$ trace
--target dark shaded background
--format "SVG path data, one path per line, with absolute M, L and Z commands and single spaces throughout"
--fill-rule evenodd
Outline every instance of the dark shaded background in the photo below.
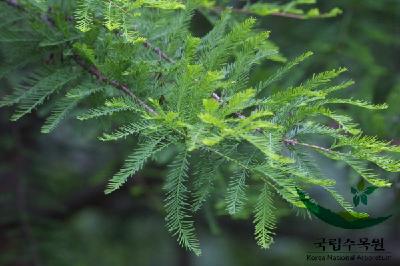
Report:
M 268 251 L 260 250 L 253 239 L 253 227 L 250 221 L 232 220 L 228 217 L 213 217 L 207 210 L 196 217 L 203 253 L 202 257 L 195 257 L 181 249 L 165 229 L 161 186 L 165 172 L 163 158 L 149 165 L 124 188 L 109 196 L 103 194 L 105 182 L 121 165 L 124 158 L 134 146 L 134 140 L 127 140 L 118 144 L 102 143 L 96 140 L 97 132 L 93 124 L 80 122 L 70 119 L 51 135 L 44 135 L 39 132 L 43 121 L 41 113 L 36 113 L 15 123 L 9 122 L 12 109 L 1 109 L 0 114 L 0 265 L 74 265 L 78 266 L 129 265 L 309 265 L 305 258 L 308 251 L 315 251 L 313 244 L 320 238 L 352 238 L 356 240 L 361 237 L 378 238 L 383 237 L 386 250 L 392 252 L 392 259 L 381 264 L 390 265 L 400 265 L 400 188 L 399 175 L 390 175 L 395 185 L 390 189 L 377 191 L 372 194 L 367 205 L 357 208 L 377 216 L 393 213 L 393 217 L 383 224 L 365 230 L 347 230 L 335 228 L 315 219 L 309 220 L 289 211 L 282 211 L 274 244 Z M 315 51 L 315 56 L 292 72 L 290 76 L 270 91 L 277 90 L 290 84 L 296 83 L 315 72 L 344 66 L 351 70 L 345 75 L 357 81 L 344 95 L 372 101 L 376 103 L 386 102 L 391 105 L 387 111 L 371 112 L 356 108 L 343 107 L 361 124 L 366 133 L 400 144 L 400 1 L 396 0 L 339 0 L 335 1 L 320 1 L 321 11 L 337 5 L 344 10 L 344 14 L 334 19 L 304 21 L 277 17 L 260 18 L 258 26 L 272 31 L 272 39 L 280 48 L 283 55 L 291 58 L 307 50 Z M 358 178 L 343 165 L 321 159 L 320 164 L 326 174 L 338 180 L 338 189 L 350 202 L 352 197 L 348 185 L 354 185 Z M 268 62 L 254 70 L 254 82 L 269 75 L 280 64 Z M 209 24 L 199 12 L 193 22 L 193 29 L 199 34 L 208 30 Z M 0 85 L 2 95 L 10 89 L 8 79 L 2 79 Z M 338 262 L 337 265 L 362 265 L 358 263 Z M 335 265 L 331 261 L 323 265 Z

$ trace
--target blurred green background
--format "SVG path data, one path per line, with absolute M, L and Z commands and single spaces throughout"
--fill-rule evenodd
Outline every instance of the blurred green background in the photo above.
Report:
M 179 248 L 174 238 L 169 235 L 164 224 L 162 182 L 165 175 L 165 164 L 162 157 L 148 165 L 143 172 L 121 190 L 109 196 L 105 196 L 103 191 L 106 180 L 120 167 L 124 158 L 134 146 L 135 140 L 127 140 L 118 144 L 107 144 L 96 140 L 97 132 L 93 124 L 80 122 L 73 119 L 68 120 L 50 136 L 41 134 L 40 130 L 43 120 L 41 113 L 36 113 L 16 123 L 8 122 L 12 109 L 1 109 L 0 114 L 0 265 L 72 265 L 76 266 L 143 265 L 217 265 L 306 265 L 319 263 L 306 261 L 306 253 L 315 249 L 313 243 L 322 238 L 384 238 L 385 249 L 391 252 L 392 259 L 381 264 L 388 265 L 400 265 L 400 184 L 399 175 L 390 175 L 394 184 L 391 189 L 375 191 L 370 197 L 368 206 L 358 206 L 357 210 L 368 211 L 374 217 L 392 213 L 393 217 L 383 224 L 363 230 L 347 230 L 332 227 L 317 219 L 309 219 L 297 215 L 289 209 L 282 212 L 273 246 L 267 251 L 259 249 L 252 237 L 253 227 L 250 221 L 234 220 L 224 216 L 214 218 L 208 208 L 196 218 L 204 254 L 200 257 L 196 257 Z M 290 76 L 270 90 L 272 91 L 297 83 L 313 73 L 343 66 L 349 69 L 345 76 L 355 80 L 356 84 L 344 92 L 348 96 L 369 100 L 375 103 L 388 102 L 390 109 L 373 113 L 360 109 L 347 107 L 343 110 L 350 113 L 362 126 L 365 132 L 400 145 L 400 0 L 337 0 L 333 1 L 320 1 L 319 6 L 322 11 L 338 6 L 345 12 L 338 17 L 321 20 L 297 20 L 279 17 L 259 17 L 258 27 L 272 31 L 271 40 L 278 46 L 285 57 L 292 58 L 307 50 L 313 51 L 316 55 L 291 72 Z M 358 178 L 342 164 L 321 159 L 320 166 L 326 174 L 338 180 L 338 189 L 350 202 L 352 197 L 349 187 L 357 182 Z M 254 82 L 271 74 L 281 64 L 268 62 L 254 69 Z M 198 11 L 193 20 L 194 33 L 200 35 L 210 29 L 210 24 L 202 13 Z M 10 90 L 10 81 L 3 77 L 0 84 L 0 96 Z M 324 262 L 320 265 L 360 265 L 366 263 L 338 262 Z M 107 120 L 97 126 L 107 126 Z

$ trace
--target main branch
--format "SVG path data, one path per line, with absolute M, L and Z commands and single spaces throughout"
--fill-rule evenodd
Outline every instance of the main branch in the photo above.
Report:
M 132 92 L 127 85 L 121 83 L 115 80 L 111 80 L 101 73 L 101 71 L 93 65 L 89 65 L 83 58 L 76 54 L 74 54 L 73 57 L 74 61 L 80 66 L 87 71 L 87 72 L 96 77 L 96 79 L 102 82 L 109 84 L 127 95 L 131 98 L 141 106 L 147 111 L 150 113 L 156 113 L 154 110 Z

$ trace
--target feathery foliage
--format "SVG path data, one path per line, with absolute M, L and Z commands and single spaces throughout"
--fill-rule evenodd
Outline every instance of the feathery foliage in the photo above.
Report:
M 338 80 L 346 68 L 325 71 L 313 75 L 302 83 L 274 92 L 269 91 L 271 84 L 285 78 L 292 69 L 311 56 L 312 52 L 307 52 L 290 61 L 254 86 L 251 81 L 252 70 L 260 63 L 283 60 L 278 50 L 268 39 L 270 33 L 257 30 L 254 17 L 237 21 L 230 11 L 223 12 L 211 31 L 202 37 L 193 37 L 190 31 L 190 21 L 195 9 L 215 10 L 216 6 L 209 1 L 126 1 L 79 0 L 65 11 L 57 2 L 21 1 L 16 18 L 3 22 L 7 27 L 1 26 L 0 50 L 7 51 L 10 43 L 21 49 L 36 49 L 38 56 L 29 59 L 40 65 L 50 65 L 27 75 L 11 94 L 1 100 L 0 107 L 16 105 L 16 112 L 10 119 L 15 121 L 37 108 L 49 98 L 54 102 L 52 110 L 41 131 L 48 134 L 69 114 L 77 114 L 79 120 L 110 118 L 120 121 L 116 131 L 98 132 L 101 141 L 117 141 L 124 138 L 139 138 L 138 145 L 127 158 L 121 169 L 111 178 L 105 191 L 108 194 L 122 187 L 130 177 L 139 172 L 150 159 L 165 149 L 170 149 L 177 154 L 172 160 L 165 182 L 166 197 L 165 204 L 167 229 L 178 239 L 179 244 L 198 255 L 202 252 L 195 233 L 193 215 L 207 202 L 221 213 L 243 218 L 254 212 L 255 239 L 262 248 L 268 248 L 272 243 L 277 220 L 275 203 L 280 197 L 292 207 L 300 210 L 306 208 L 299 197 L 298 190 L 305 192 L 308 188 L 317 186 L 327 191 L 338 204 L 348 212 L 358 215 L 335 189 L 335 181 L 321 174 L 310 155 L 318 154 L 333 160 L 346 162 L 362 179 L 377 187 L 389 187 L 391 183 L 376 173 L 377 168 L 392 172 L 400 172 L 399 147 L 363 134 L 358 124 L 347 114 L 334 109 L 337 104 L 351 105 L 371 111 L 386 109 L 386 104 L 372 104 L 362 100 L 335 97 L 335 93 L 352 85 L 353 81 Z M 316 2 L 296 0 L 282 6 L 263 3 L 248 5 L 242 10 L 261 15 L 290 15 L 302 18 L 334 16 L 340 12 L 336 9 L 323 15 L 313 8 L 306 13 L 297 6 Z M 5 52 L 6 62 L 11 65 L 2 73 L 21 70 L 28 62 L 17 60 L 15 55 Z M 226 194 L 222 197 L 213 193 L 215 186 L 222 185 Z M 254 193 L 253 186 L 262 188 L 257 200 L 247 194 Z M 324 146 L 314 142 L 316 136 L 326 139 Z M 14 10 L 2 1 L 1 9 Z M 225 183 L 226 172 L 230 174 Z M 50 51 L 54 56 L 47 58 Z M 223 208 L 217 208 L 222 201 Z
M 170 231 L 176 236 L 180 245 L 195 253 L 197 255 L 201 254 L 200 246 L 196 236 L 193 224 L 195 223 L 191 219 L 189 212 L 188 191 L 187 185 L 185 185 L 188 178 L 188 168 L 189 170 L 188 155 L 185 149 L 184 151 L 178 153 L 171 165 L 166 181 L 164 188 L 166 191 L 165 208 L 167 212 L 166 220 L 168 229 Z
M 255 235 L 257 242 L 261 247 L 265 249 L 269 247 L 273 242 L 272 236 L 274 235 L 273 231 L 276 225 L 276 218 L 274 213 L 275 209 L 271 195 L 267 185 L 265 184 L 262 189 L 257 200 L 255 208 L 255 216 L 254 220 L 255 226 Z
M 106 195 L 116 190 L 122 186 L 126 182 L 129 177 L 133 175 L 142 168 L 147 160 L 158 151 L 159 151 L 166 146 L 162 143 L 165 137 L 166 136 L 163 135 L 159 136 L 154 136 L 148 139 L 144 140 L 134 152 L 129 156 L 127 158 L 124 164 L 118 173 L 115 174 L 110 180 L 107 188 L 105 191 Z
M 246 192 L 245 194 L 246 187 L 246 183 L 247 171 L 245 170 L 241 170 L 243 171 L 237 172 L 230 178 L 229 185 L 226 197 L 227 207 L 229 214 L 233 215 L 241 211 L 244 206 L 244 202 L 246 199 Z

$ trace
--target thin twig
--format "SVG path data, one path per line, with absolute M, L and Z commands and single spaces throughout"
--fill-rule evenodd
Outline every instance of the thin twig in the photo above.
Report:
M 330 153 L 333 152 L 332 150 L 327 148 L 312 144 L 311 144 L 300 142 L 296 139 L 284 139 L 284 143 L 288 145 L 292 145 L 293 146 L 298 145 L 303 146 L 320 150 L 326 152 Z
M 287 17 L 285 18 L 299 19 L 303 20 L 307 18 L 306 17 L 302 15 L 299 15 L 291 13 L 276 12 L 268 14 L 272 16 Z
M 274 16 L 285 17 L 295 19 L 299 19 L 304 20 L 305 18 L 305 16 L 291 13 L 279 12 L 272 12 L 274 13 L 270 13 L 267 15 Z M 248 9 L 244 8 L 230 8 L 231 11 L 237 13 L 245 14 L 250 15 L 258 15 L 258 14 Z M 211 11 L 213 11 L 217 13 L 221 13 L 224 9 L 224 8 L 218 6 L 211 9 Z
M 153 109 L 144 102 L 133 93 L 132 92 L 127 85 L 121 83 L 115 80 L 111 80 L 101 73 L 101 71 L 93 65 L 91 65 L 87 64 L 85 60 L 78 55 L 74 54 L 73 58 L 75 62 L 89 73 L 96 77 L 96 79 L 102 82 L 109 84 L 118 89 L 129 96 L 150 113 L 154 114 L 156 113 L 154 109 Z
M 162 59 L 163 59 L 168 62 L 172 64 L 173 64 L 176 62 L 172 59 L 164 52 L 158 47 L 154 46 L 154 45 L 147 41 L 146 40 L 143 44 L 144 47 L 148 49 L 149 49 L 154 52 Z

